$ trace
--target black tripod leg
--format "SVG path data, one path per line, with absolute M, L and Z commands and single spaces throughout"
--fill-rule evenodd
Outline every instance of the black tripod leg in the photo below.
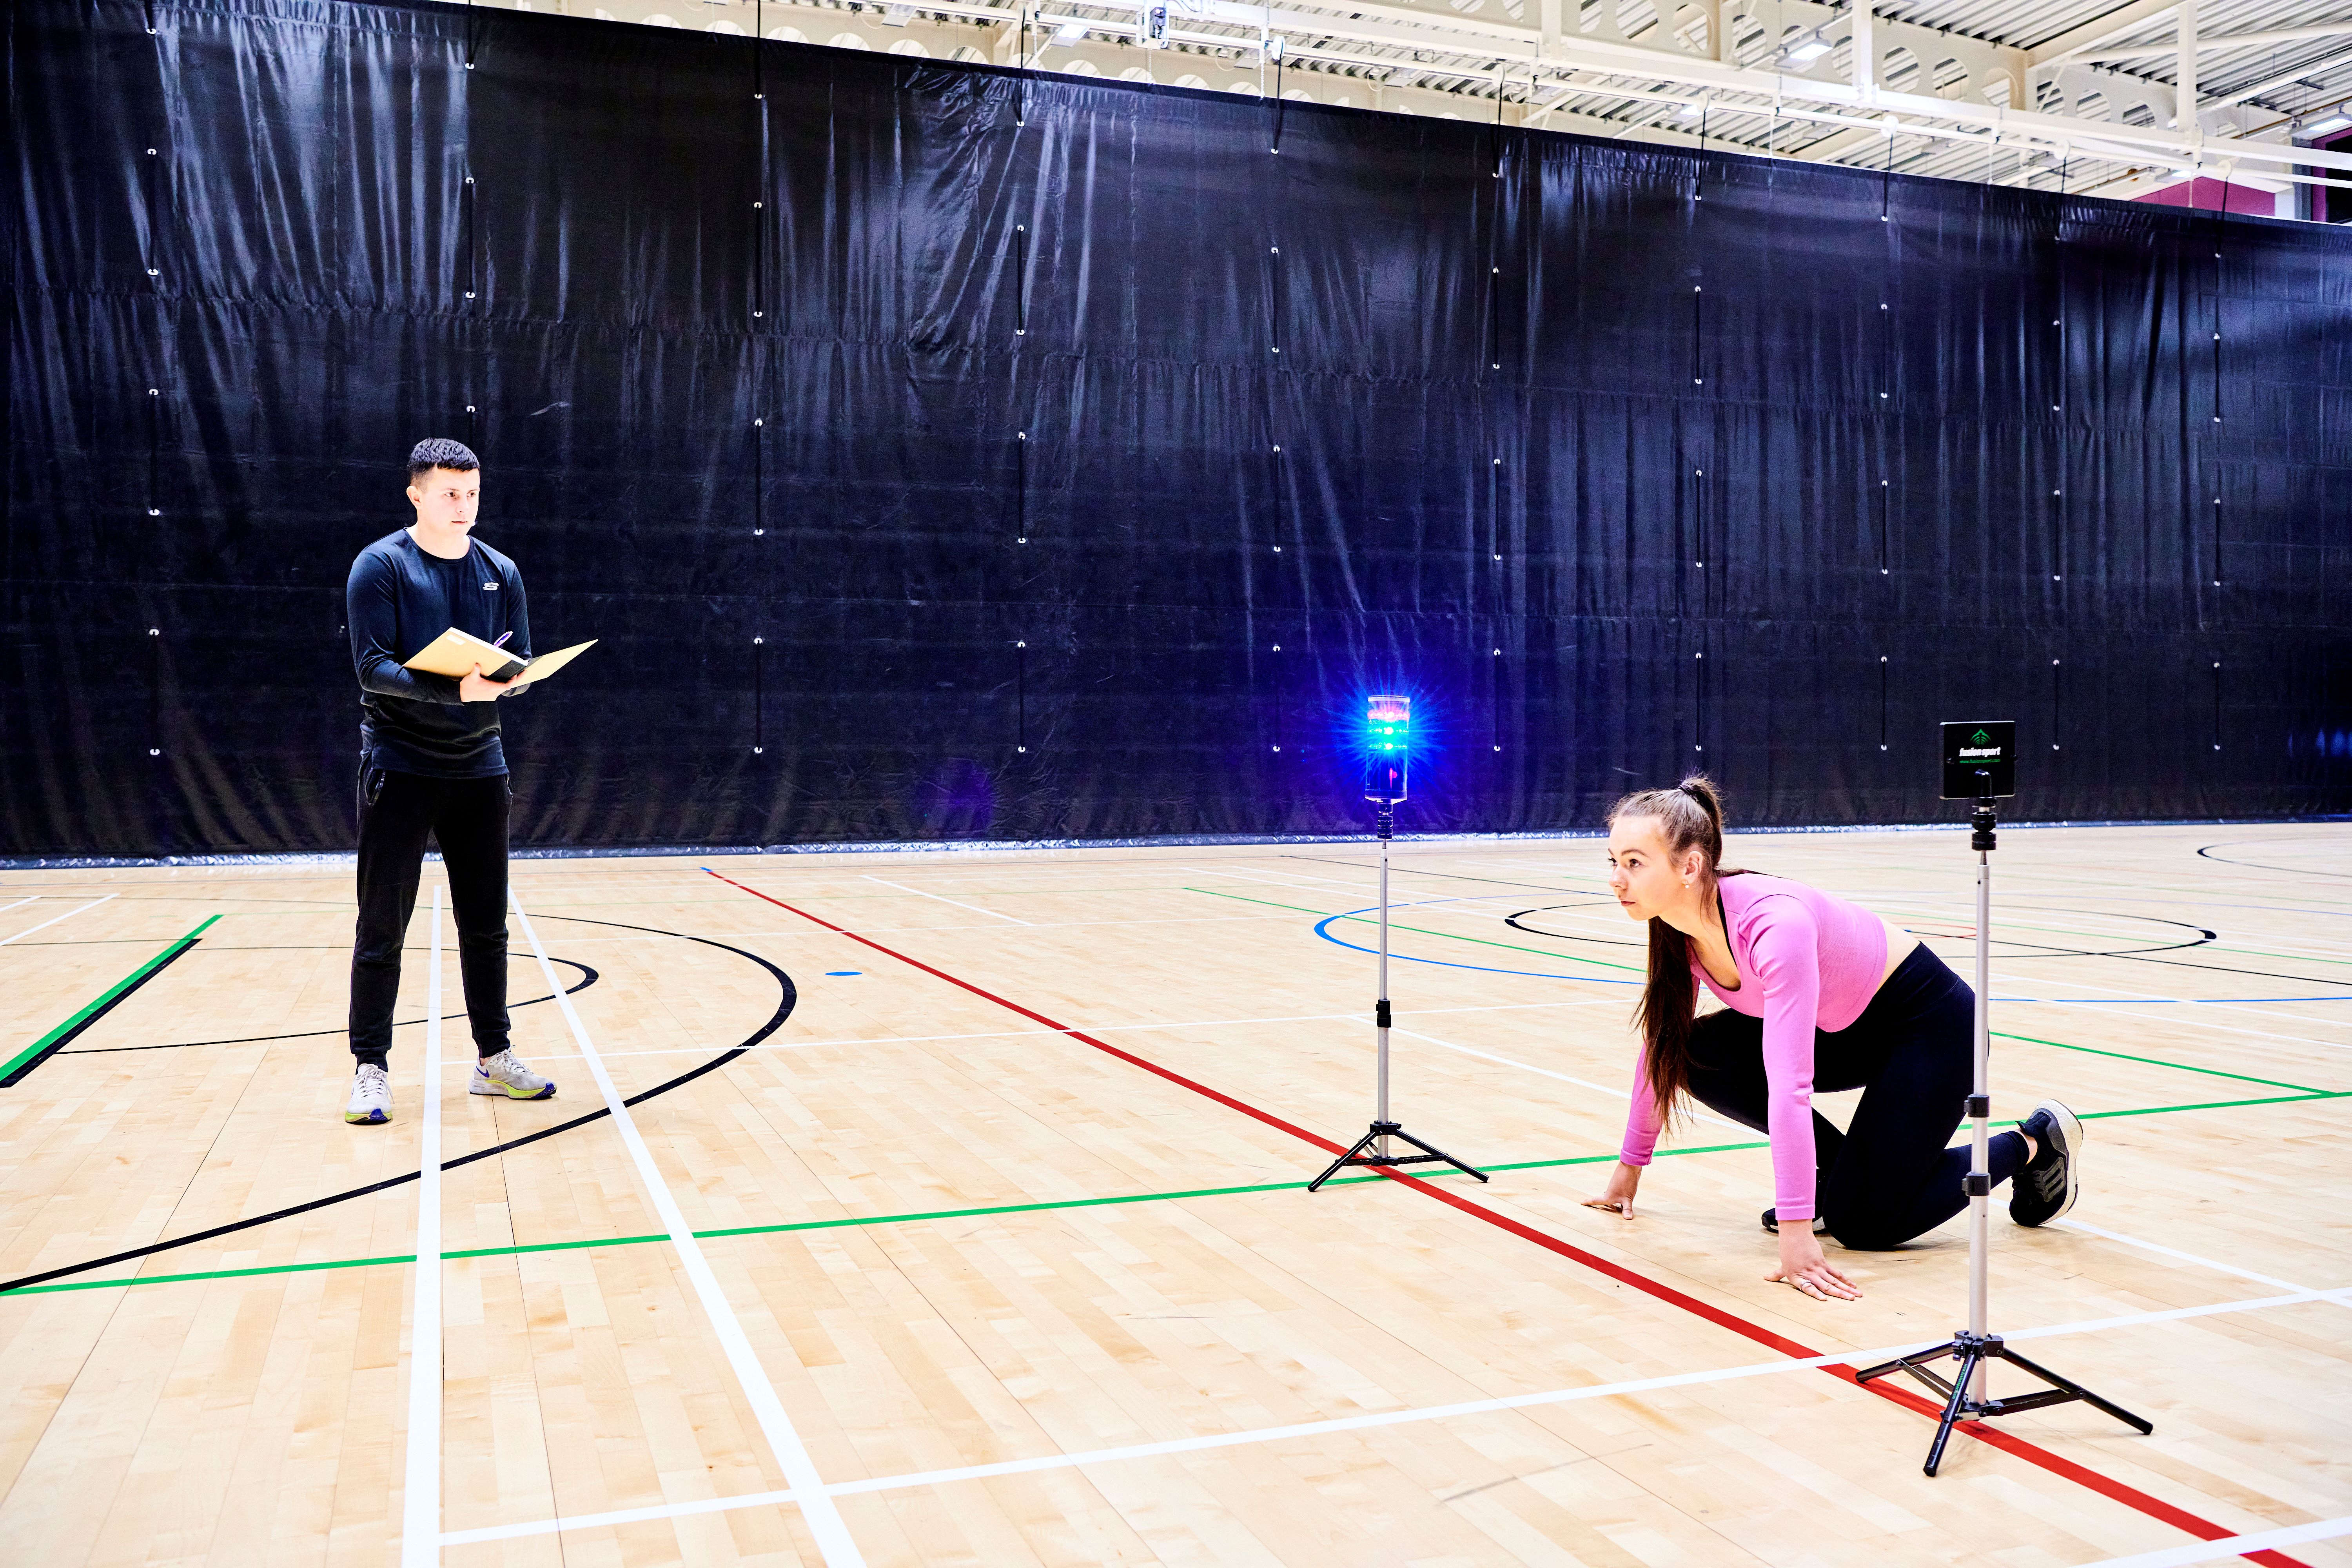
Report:
M 1483 1183 L 1491 1180 L 1486 1174 L 1425 1142 L 1410 1133 L 1399 1129 L 1390 1134 L 1402 1140 L 1426 1154 L 1476 1178 Z
M 1970 1344 L 1960 1352 L 1959 1368 L 1953 1379 L 1951 1393 L 1939 1420 L 1938 1427 L 1924 1468 L 1924 1473 L 1931 1479 L 1936 1476 L 1949 1438 L 1967 1404 L 1975 1374 L 1982 1358 L 1981 1348 Z
M 2080 1385 L 2010 1350 L 2004 1345 L 2000 1352 L 2002 1357 L 2068 1394 L 2087 1404 L 2146 1435 L 2153 1433 L 2152 1423 L 2116 1405 Z
M 1339 1158 L 1309 1184 L 1307 1190 L 1312 1194 L 1333 1176 L 1355 1160 L 1381 1133 L 1370 1132 L 1359 1141 Z

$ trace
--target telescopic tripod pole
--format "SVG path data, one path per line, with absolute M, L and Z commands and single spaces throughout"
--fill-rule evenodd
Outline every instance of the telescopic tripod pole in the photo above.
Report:
M 1393 1012 L 1388 994 L 1389 935 L 1389 848 L 1393 822 L 1393 801 L 1378 801 L 1377 835 L 1379 845 L 1378 996 L 1375 1012 L 1376 1050 L 1376 1114 L 1368 1132 L 1311 1183 L 1307 1190 L 1313 1193 L 1342 1169 L 1351 1165 L 1388 1167 L 1417 1163 L 1443 1163 L 1486 1183 L 1487 1175 L 1403 1131 L 1390 1114 L 1390 1035 Z M 1393 1136 L 1421 1152 L 1410 1154 L 1391 1153 L 1390 1140 Z
M 1969 1207 L 1969 1265 L 1968 1327 L 1948 1342 L 1856 1373 L 1860 1384 L 1901 1369 L 1945 1397 L 1946 1402 L 1924 1468 L 1928 1477 L 1936 1476 L 1953 1429 L 1960 1421 L 1983 1419 L 2079 1400 L 2147 1434 L 2153 1425 L 2009 1349 L 1989 1328 L 1990 1093 L 1990 855 L 1996 846 L 1996 802 L 1990 796 L 1977 799 L 1971 814 L 1971 847 L 1979 856 L 1976 881 L 1975 988 L 1972 1091 L 1965 1108 L 1972 1121 L 1971 1166 L 1965 1184 Z M 2050 1387 L 2020 1396 L 1996 1400 L 1988 1396 L 1987 1372 L 1993 1360 L 2002 1360 L 2042 1380 Z M 1949 1381 L 1924 1365 L 1948 1357 L 1961 1363 Z

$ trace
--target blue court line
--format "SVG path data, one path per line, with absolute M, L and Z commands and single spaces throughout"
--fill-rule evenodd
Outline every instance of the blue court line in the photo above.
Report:
M 2043 998 L 2029 996 L 1994 996 L 1991 1001 L 2117 1005 L 2182 1004 L 2225 1005 L 2262 1002 L 2322 1002 L 2352 1001 L 2352 994 L 2294 997 L 2154 998 L 2116 1000 L 2105 998 Z M 1636 986 L 1644 983 L 1584 974 L 1565 975 L 1423 958 L 1391 950 L 1390 959 L 1471 971 L 1530 977 Z M 1360 910 L 1325 917 L 1313 927 L 1315 934 L 1334 944 L 1372 956 L 1377 950 L 1348 942 L 1331 933 L 1328 928 L 1337 921 L 1364 919 L 1367 910 L 1376 910 L 1378 906 L 1367 906 Z
M 1613 979 L 1593 975 L 1564 975 L 1421 958 L 1391 951 L 1390 959 L 1478 972 L 1623 985 L 1640 985 L 1645 982 Z M 1336 921 L 1363 918 L 1363 910 L 1358 910 L 1326 917 L 1314 927 L 1314 933 L 1338 945 L 1368 954 L 1376 954 L 1376 950 L 1348 942 L 1330 933 L 1328 927 Z

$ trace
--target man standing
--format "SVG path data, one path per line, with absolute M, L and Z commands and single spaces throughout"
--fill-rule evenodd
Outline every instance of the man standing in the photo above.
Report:
M 555 1094 L 553 1082 L 529 1070 L 509 1050 L 506 999 L 509 781 L 496 701 L 514 688 L 485 678 L 478 665 L 462 679 L 407 669 L 404 664 L 452 626 L 530 658 L 524 585 L 511 559 L 470 538 L 479 501 L 479 464 L 474 453 L 455 440 L 427 439 L 410 453 L 408 495 L 415 523 L 368 545 L 353 563 L 347 588 L 349 630 L 362 696 L 362 757 L 359 784 L 358 917 L 351 980 L 349 1036 L 357 1066 L 345 1121 L 380 1124 L 391 1120 L 387 1062 L 405 933 L 412 915 L 428 833 L 441 848 L 457 921 L 463 991 L 478 1058 L 469 1092 L 537 1100 Z

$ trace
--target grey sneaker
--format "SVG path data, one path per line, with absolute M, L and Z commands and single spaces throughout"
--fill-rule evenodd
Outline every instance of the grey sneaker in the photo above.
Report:
M 478 1058 L 469 1084 L 469 1093 L 476 1095 L 500 1095 L 516 1100 L 537 1100 L 553 1097 L 556 1091 L 552 1080 L 530 1070 L 509 1049 L 491 1057 Z
M 346 1121 L 354 1124 L 382 1124 L 391 1121 L 391 1100 L 387 1070 L 372 1063 L 362 1063 L 356 1068 L 346 1110 Z
M 2024 1226 L 2040 1226 L 2066 1214 L 2075 1203 L 2080 1188 L 2080 1156 L 2085 1134 L 2080 1121 L 2068 1107 L 2053 1100 L 2043 1100 L 2018 1128 L 2037 1141 L 2040 1152 L 2012 1180 L 2010 1210 L 2013 1222 Z

